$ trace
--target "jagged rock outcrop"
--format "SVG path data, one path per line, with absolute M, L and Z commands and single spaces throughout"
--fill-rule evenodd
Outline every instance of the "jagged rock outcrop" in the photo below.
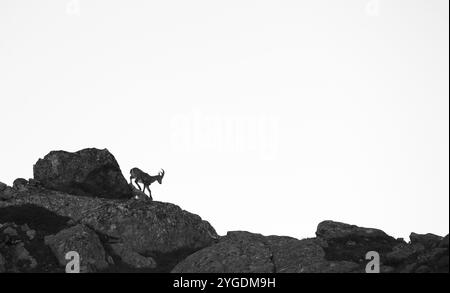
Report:
M 129 198 L 132 196 L 130 188 L 126 180 L 123 176 L 119 166 L 113 155 L 106 149 L 101 150 L 93 148 L 88 148 L 72 153 L 64 151 L 52 151 L 43 158 L 38 160 L 33 169 L 34 175 L 34 179 L 39 181 L 43 187 L 76 195 L 99 197 L 118 199 L 121 198 Z
M 423 234 L 418 234 L 413 232 L 414 233 L 411 233 L 409 239 L 410 237 L 411 244 L 418 245 L 422 245 L 426 248 L 434 248 L 438 247 L 441 242 L 443 238 L 443 237 L 431 233 Z
M 74 153 L 59 151 L 50 153 L 34 165 L 34 178 L 27 180 L 19 178 L 15 180 L 12 187 L 0 182 L 0 272 L 65 272 L 66 252 L 75 251 L 81 256 L 81 272 L 147 272 L 272 273 L 347 273 L 364 272 L 367 264 L 366 253 L 370 251 L 379 252 L 381 273 L 403 273 L 449 272 L 449 236 L 442 237 L 432 234 L 411 234 L 409 243 L 392 237 L 378 229 L 360 227 L 339 222 L 325 221 L 318 225 L 315 238 L 301 240 L 284 236 L 268 236 L 242 231 L 228 232 L 226 236 L 220 237 L 209 223 L 173 204 L 154 201 L 142 192 L 127 184 L 114 157 L 106 150 L 87 149 Z
M 189 256 L 175 267 L 172 272 L 176 273 L 246 272 L 313 273 L 364 273 L 368 261 L 365 257 L 367 252 L 372 251 L 378 252 L 380 256 L 380 271 L 385 273 L 402 272 L 448 272 L 448 238 L 413 234 L 409 244 L 400 239 L 395 239 L 378 229 L 360 227 L 332 221 L 324 221 L 317 226 L 316 238 L 299 240 L 291 237 L 273 236 L 264 236 L 247 232 L 230 232 L 217 243 L 201 250 Z
M 117 266 L 107 268 L 112 271 L 120 269 L 130 271 L 144 269 L 151 271 L 161 271 L 168 270 L 188 255 L 213 243 L 218 236 L 212 226 L 198 216 L 185 211 L 173 204 L 143 200 L 115 200 L 100 198 L 77 196 L 41 188 L 29 188 L 25 191 L 15 193 L 12 200 L 0 202 L 0 223 L 3 215 L 11 214 L 6 220 L 18 223 L 20 217 L 22 222 L 34 221 L 31 219 L 25 219 L 27 216 L 17 210 L 24 206 L 31 210 L 27 213 L 30 215 L 34 213 L 33 209 L 43 209 L 53 213 L 66 220 L 56 232 L 73 225 L 82 224 L 87 226 L 98 234 L 105 249 L 115 262 Z
M 326 245 L 324 249 L 327 259 L 340 261 L 343 260 L 359 263 L 365 262 L 365 254 L 369 251 L 374 251 L 378 252 L 383 260 L 385 254 L 392 251 L 393 247 L 404 242 L 402 240 L 398 240 L 388 235 L 384 232 L 378 229 L 360 227 L 343 223 L 330 221 L 323 221 L 318 225 L 316 233 L 317 238 L 322 239 Z
M 279 236 L 270 236 L 266 237 L 260 234 L 256 234 L 242 231 L 230 232 L 216 244 L 201 250 L 189 256 L 175 267 L 171 272 L 178 273 L 293 273 L 332 272 L 356 272 L 359 268 L 358 264 L 346 261 L 334 262 L 325 260 L 325 253 L 317 239 L 309 239 L 299 240 L 294 238 Z

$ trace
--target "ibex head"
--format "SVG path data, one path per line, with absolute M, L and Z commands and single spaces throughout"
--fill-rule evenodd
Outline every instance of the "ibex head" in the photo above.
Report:
M 160 185 L 162 183 L 162 179 L 163 179 L 165 173 L 164 169 L 161 169 L 161 170 L 157 176 L 157 180 Z

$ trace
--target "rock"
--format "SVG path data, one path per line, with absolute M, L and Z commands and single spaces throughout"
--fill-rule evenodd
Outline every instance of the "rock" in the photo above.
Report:
M 442 248 L 434 248 L 434 249 L 426 251 L 426 252 L 418 256 L 417 261 L 420 264 L 425 264 L 432 265 L 440 260 L 441 257 L 446 256 L 448 259 L 448 249 Z
M 220 242 L 212 246 L 203 249 L 189 256 L 175 267 L 172 272 L 177 273 L 269 273 L 274 272 L 275 268 L 271 259 L 272 253 L 263 235 L 246 232 L 238 231 L 234 232 L 228 232 L 227 236 L 223 238 Z
M 4 229 L 3 232 L 3 233 L 8 235 L 11 236 L 18 236 L 18 234 L 17 230 L 11 227 L 8 227 Z
M 153 199 L 150 195 L 146 194 L 142 191 L 138 189 L 132 184 L 130 184 L 130 187 L 132 191 L 133 197 L 135 199 L 144 200 L 153 201 Z
M 309 239 L 299 240 L 291 237 L 275 236 L 270 236 L 266 237 L 259 234 L 239 231 L 240 232 L 228 232 L 227 236 L 222 238 L 218 243 L 197 252 L 188 257 L 177 265 L 172 271 L 175 273 L 215 273 L 219 272 L 232 273 L 267 273 L 271 272 L 282 273 L 312 273 L 325 272 L 329 273 L 348 272 L 354 272 L 360 269 L 359 265 L 355 263 L 346 261 L 334 262 L 327 261 L 319 240 L 313 239 Z
M 30 178 L 28 181 L 28 185 L 34 187 L 41 187 L 42 185 L 39 181 L 33 178 Z
M 284 273 L 293 273 L 305 270 L 304 268 L 307 267 L 316 262 L 322 262 L 324 258 L 324 252 L 321 246 L 313 239 L 299 240 L 291 237 L 269 236 L 268 235 L 267 240 L 271 247 L 271 250 L 273 254 L 273 259 L 277 272 Z
M 325 240 L 343 239 L 350 238 L 356 236 L 355 238 L 369 238 L 373 239 L 380 238 L 384 238 L 388 237 L 394 239 L 381 230 L 370 228 L 364 228 L 353 225 L 338 222 L 330 221 L 324 221 L 318 224 L 316 233 L 317 237 L 319 237 Z M 346 240 L 348 241 L 352 239 Z
M 0 182 L 0 192 L 4 191 L 7 187 L 8 186 L 4 183 Z
M 26 179 L 22 178 L 18 178 L 14 180 L 13 185 L 13 189 L 14 189 L 18 191 L 25 191 L 27 190 L 28 182 Z
M 418 253 L 422 252 L 425 248 L 423 245 L 419 244 L 410 244 L 402 243 L 400 244 L 395 246 L 391 252 L 387 253 L 385 261 L 386 264 L 399 264 L 413 257 L 417 256 Z
M 12 199 L 14 197 L 15 193 L 12 187 L 7 187 L 2 191 L 0 191 L 0 201 L 4 201 Z
M 45 242 L 51 249 L 57 258 L 61 266 L 65 267 L 68 261 L 64 258 L 68 252 L 74 251 L 78 253 L 80 257 L 80 272 L 98 272 L 107 269 L 109 265 L 106 260 L 106 254 L 98 236 L 94 231 L 83 225 L 78 225 L 61 231 L 55 235 L 45 237 Z
M 441 248 L 445 248 L 449 249 L 449 234 L 447 234 L 442 240 L 439 244 L 440 249 Z
M 415 273 L 430 273 L 431 271 L 431 269 L 427 266 L 423 265 L 419 267 L 415 270 Z
M 384 232 L 382 230 L 370 228 L 365 228 L 338 222 L 328 221 L 324 221 L 319 224 L 316 233 L 317 237 L 328 243 L 324 248 L 327 260 L 334 261 L 349 261 L 357 263 L 361 263 L 365 262 L 365 256 L 367 252 L 372 251 L 378 252 L 382 258 L 387 253 L 391 251 L 395 245 L 402 243 L 402 242 L 388 235 Z
M 22 229 L 25 225 L 19 225 L 9 222 L 0 225 L 0 253 L 4 259 L 4 264 L 3 268 L 5 272 L 20 272 L 27 273 L 60 272 L 64 271 L 60 267 L 55 257 L 44 242 L 42 230 L 34 232 L 36 233 L 35 237 L 31 240 Z M 16 233 L 9 233 L 15 236 L 4 233 L 5 230 L 16 231 Z M 3 212 L 9 213 L 3 209 L 0 209 L 0 222 Z M 39 221 L 40 219 L 36 217 L 35 221 Z
M 0 254 L 0 273 L 2 273 L 6 272 L 6 259 L 2 256 L 4 255 Z
M 410 240 L 412 244 L 421 244 L 426 248 L 433 248 L 439 246 L 440 242 L 442 241 L 442 237 L 430 233 L 426 234 L 421 234 L 411 233 L 410 236 Z
M 132 269 L 149 269 L 151 270 L 156 268 L 157 264 L 155 260 L 151 257 L 147 257 L 139 254 L 132 249 L 123 244 L 117 243 L 119 244 L 114 244 L 110 245 L 112 251 L 115 255 L 119 257 L 121 262 Z
M 417 264 L 416 263 L 412 263 L 410 264 L 409 264 L 404 267 L 400 270 L 400 273 L 413 273 L 417 267 Z
M 39 228 L 51 227 L 54 232 L 70 222 L 84 224 L 95 230 L 99 235 L 103 235 L 102 243 L 121 243 L 127 247 L 131 255 L 138 254 L 145 257 L 152 257 L 158 265 L 155 271 L 170 271 L 177 263 L 190 254 L 214 243 L 218 237 L 214 229 L 208 222 L 204 221 L 198 216 L 185 211 L 173 204 L 138 200 L 132 199 L 125 201 L 100 198 L 76 196 L 60 192 L 42 191 L 30 191 L 25 195 L 20 195 L 11 202 L 2 202 L 5 207 L 2 210 L 0 202 L 0 221 L 3 214 L 21 215 L 25 218 L 29 215 L 38 215 L 38 219 L 49 218 L 49 223 Z M 54 219 L 47 215 L 35 212 L 38 207 L 55 214 L 59 217 Z M 123 263 L 127 263 L 128 255 L 118 255 L 118 263 L 120 263 L 120 258 L 124 257 Z M 30 206 L 26 211 L 18 211 L 19 207 Z
M 395 268 L 390 266 L 382 265 L 380 267 L 380 273 L 393 273 L 395 272 Z
M 29 269 L 33 269 L 37 267 L 37 262 L 30 254 L 26 248 L 25 250 L 24 243 L 18 243 L 15 247 L 15 255 L 16 259 L 20 262 L 27 262 L 28 264 Z
M 27 233 L 26 234 L 30 240 L 33 240 L 34 239 L 36 235 L 36 231 L 34 230 L 29 230 L 25 232 Z
M 307 239 L 299 240 L 291 237 L 273 236 L 268 236 L 267 240 L 271 248 L 273 255 L 273 260 L 276 268 L 276 272 L 281 273 L 316 273 L 323 272 L 325 273 L 352 272 L 358 269 L 359 265 L 355 263 L 346 261 L 334 262 L 327 261 L 325 258 L 325 253 L 320 239 Z
M 38 160 L 33 169 L 34 175 L 34 179 L 38 180 L 45 188 L 61 191 L 76 195 L 110 198 L 116 199 L 132 197 L 132 193 L 126 180 L 123 176 L 119 166 L 113 155 L 107 149 L 101 150 L 90 148 L 73 153 L 62 151 L 52 151 L 42 159 Z

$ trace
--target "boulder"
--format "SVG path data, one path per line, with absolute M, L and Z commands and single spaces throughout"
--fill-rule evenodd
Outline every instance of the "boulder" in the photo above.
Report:
M 13 185 L 13 189 L 17 190 L 18 191 L 23 191 L 27 190 L 28 182 L 26 179 L 22 178 L 18 178 L 14 180 Z
M 17 236 L 19 235 L 17 231 L 17 230 L 10 226 L 6 227 L 3 231 L 3 233 L 12 237 Z
M 275 271 L 275 266 L 271 259 L 272 253 L 264 236 L 247 232 L 239 231 L 228 232 L 227 236 L 222 238 L 220 242 L 212 246 L 203 249 L 189 256 L 175 267 L 172 272 L 177 273 L 270 273 Z
M 299 240 L 294 238 L 282 236 L 269 236 L 267 239 L 273 254 L 273 260 L 276 268 L 276 272 L 281 273 L 347 273 L 360 271 L 361 269 L 359 264 L 349 261 L 328 261 L 325 257 L 325 252 L 322 246 L 321 240 L 312 238 Z
M 73 251 L 78 253 L 80 257 L 80 272 L 98 272 L 107 269 L 109 265 L 107 261 L 106 253 L 98 236 L 94 231 L 83 225 L 77 225 L 61 231 L 59 233 L 45 237 L 45 242 L 51 249 L 54 254 L 57 258 L 61 266 L 65 267 L 68 262 L 66 259 L 66 254 Z
M 30 191 L 26 194 L 17 194 L 13 202 L 0 202 L 0 220 L 3 215 L 12 214 L 17 215 L 20 211 L 13 211 L 25 206 L 36 207 L 25 213 L 20 212 L 25 216 L 36 214 L 35 209 L 40 208 L 56 214 L 63 219 L 72 219 L 69 221 L 61 222 L 59 227 L 54 226 L 60 221 L 54 220 L 46 226 L 58 228 L 62 225 L 81 223 L 88 226 L 100 235 L 105 248 L 115 257 L 118 264 L 122 263 L 133 269 L 149 269 L 153 267 L 152 260 L 157 264 L 154 271 L 170 271 L 173 266 L 191 253 L 208 246 L 214 243 L 218 236 L 213 227 L 198 216 L 183 210 L 178 206 L 168 203 L 130 199 L 125 201 L 100 198 L 77 196 L 55 191 Z M 112 244 L 119 244 L 127 249 L 111 247 Z M 1 204 L 9 210 L 2 212 Z M 32 229 L 36 228 L 29 224 Z
M 56 259 L 44 242 L 44 236 L 43 231 L 36 231 L 35 237 L 31 240 L 26 234 L 26 232 L 21 229 L 21 226 L 14 223 L 4 223 L 0 225 L 0 256 L 0 272 L 22 272 L 26 273 L 45 272 L 62 272 L 58 264 Z
M 404 242 L 388 235 L 381 230 L 372 228 L 365 228 L 338 222 L 330 221 L 324 221 L 319 224 L 316 233 L 317 237 L 323 240 L 326 244 L 324 248 L 327 260 L 350 261 L 358 263 L 364 263 L 366 253 L 370 251 L 375 251 L 379 253 L 382 260 L 387 253 L 392 251 L 393 247 Z
M 153 270 L 157 268 L 157 264 L 155 260 L 151 257 L 147 257 L 140 254 L 136 252 L 131 248 L 121 243 L 115 243 L 110 245 L 110 249 L 113 254 L 118 257 L 120 262 L 132 270 Z
M 433 271 L 438 272 L 442 272 L 449 273 L 449 253 L 448 249 L 444 248 L 435 248 L 426 251 L 417 257 L 416 263 L 420 265 L 425 265 L 428 267 L 433 268 Z
M 426 248 L 434 248 L 439 246 L 443 238 L 434 234 L 430 233 L 424 234 L 418 234 L 414 232 L 410 234 L 410 240 L 412 244 L 420 244 L 424 246 Z
M 395 246 L 392 251 L 386 254 L 385 263 L 388 264 L 394 265 L 399 264 L 417 256 L 420 253 L 425 250 L 424 246 L 420 244 L 410 244 L 402 243 L 400 244 Z
M 72 153 L 64 151 L 52 151 L 42 159 L 38 160 L 33 169 L 34 177 L 43 187 L 76 195 L 99 197 L 118 199 L 122 198 L 126 199 L 132 197 L 132 193 L 128 184 L 122 173 L 118 164 L 113 155 L 106 149 L 101 150 L 93 148 L 89 148 Z
M 9 200 L 13 198 L 15 193 L 12 187 L 7 186 L 3 191 L 0 191 L 0 201 L 5 201 Z
M 177 265 L 171 272 L 176 273 L 269 273 L 273 272 L 278 273 L 311 273 L 326 272 L 330 273 L 345 272 L 354 272 L 359 270 L 360 266 L 356 263 L 345 261 L 334 262 L 325 260 L 325 253 L 319 244 L 320 240 L 310 239 L 299 240 L 294 238 L 281 236 L 270 236 L 266 237 L 261 235 L 248 232 L 238 231 L 233 232 L 228 232 L 226 236 L 221 238 L 219 242 L 209 247 L 203 249 L 191 255 Z
M 36 268 L 38 264 L 36 260 L 33 256 L 31 256 L 29 252 L 25 247 L 24 242 L 19 242 L 21 243 L 16 244 L 14 249 L 15 251 L 15 258 L 16 258 L 18 262 L 24 263 L 28 263 L 28 266 L 31 270 Z

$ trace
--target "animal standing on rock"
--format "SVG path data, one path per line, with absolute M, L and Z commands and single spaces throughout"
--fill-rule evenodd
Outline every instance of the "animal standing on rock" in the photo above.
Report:
M 162 184 L 162 180 L 164 176 L 165 172 L 162 168 L 158 175 L 154 176 L 152 176 L 144 172 L 138 168 L 132 168 L 130 171 L 130 183 L 132 186 L 132 180 L 135 179 L 135 183 L 138 187 L 140 191 L 142 191 L 145 195 L 145 190 L 146 188 L 149 192 L 149 196 L 151 199 L 151 191 L 149 187 L 153 182 L 158 181 L 159 184 Z M 139 183 L 143 183 L 144 187 L 142 190 L 139 184 Z

